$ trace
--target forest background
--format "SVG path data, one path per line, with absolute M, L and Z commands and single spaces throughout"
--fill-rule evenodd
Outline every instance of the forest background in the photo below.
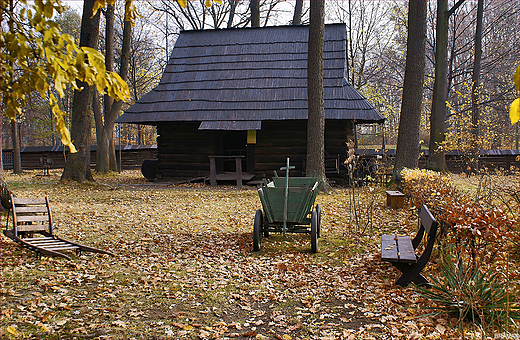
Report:
M 347 26 L 347 51 L 346 76 L 349 82 L 367 98 L 387 119 L 383 126 L 358 126 L 360 147 L 379 148 L 384 138 L 387 148 L 395 147 L 399 123 L 406 52 L 408 1 L 358 1 L 326 1 L 325 23 L 344 22 Z M 135 5 L 140 15 L 136 17 L 131 39 L 131 48 L 128 78 L 131 100 L 123 105 L 123 110 L 157 85 L 180 30 L 205 29 L 251 26 L 250 2 L 242 1 L 227 1 L 207 7 L 205 1 L 190 1 L 185 9 L 176 2 L 166 1 L 137 1 Z M 518 16 L 520 4 L 517 0 L 484 1 L 481 74 L 479 92 L 480 124 L 479 129 L 480 149 L 519 149 L 519 125 L 511 125 L 508 115 L 509 105 L 517 96 L 510 77 L 518 61 L 515 51 L 519 50 Z M 471 93 L 477 1 L 465 1 L 449 19 L 448 56 L 448 85 L 447 150 L 470 150 Z M 55 122 L 49 104 L 36 93 L 31 96 L 19 121 L 20 146 L 56 146 L 60 144 L 59 134 L 54 128 Z M 428 2 L 425 81 L 420 132 L 421 147 L 427 149 L 429 142 L 429 120 L 434 82 L 436 2 Z M 292 23 L 296 1 L 260 1 L 260 26 L 287 25 Z M 156 132 L 154 127 L 123 124 L 116 129 L 114 138 L 124 144 L 155 144 Z M 82 1 L 69 1 L 70 8 L 55 18 L 63 31 L 79 39 Z M 116 73 L 119 67 L 123 34 L 124 4 L 119 2 L 116 6 L 115 42 L 114 47 Z M 69 125 L 72 108 L 72 91 L 67 90 L 60 100 L 60 108 L 66 115 L 65 120 Z M 13 135 L 8 118 L 3 117 L 2 142 L 3 148 L 12 148 Z M 105 16 L 101 15 L 100 51 L 105 54 Z M 308 2 L 303 2 L 301 24 L 309 24 Z M 96 140 L 94 123 L 92 129 L 92 142 Z

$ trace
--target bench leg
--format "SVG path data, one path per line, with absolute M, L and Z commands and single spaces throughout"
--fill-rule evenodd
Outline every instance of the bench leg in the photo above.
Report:
M 396 280 L 395 285 L 403 286 L 407 286 L 411 281 L 417 285 L 429 285 L 429 283 L 425 277 L 420 273 L 425 266 L 421 266 L 417 263 L 413 264 L 397 263 L 392 263 L 398 270 L 402 272 L 402 275 Z

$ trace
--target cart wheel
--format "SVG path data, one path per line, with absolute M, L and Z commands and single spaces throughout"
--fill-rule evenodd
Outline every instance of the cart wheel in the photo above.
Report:
M 317 237 L 320 238 L 321 236 L 321 208 L 319 204 L 317 204 L 315 208 L 317 215 Z
M 262 233 L 261 232 L 262 227 L 263 223 L 263 214 L 261 209 L 257 209 L 254 220 L 253 239 L 253 251 L 259 251 L 261 246 Z
M 317 253 L 318 251 L 318 219 L 316 211 L 312 211 L 311 216 L 311 247 L 312 253 Z

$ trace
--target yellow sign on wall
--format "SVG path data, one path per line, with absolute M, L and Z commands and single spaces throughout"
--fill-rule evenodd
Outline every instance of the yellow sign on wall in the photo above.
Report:
M 256 130 L 248 130 L 247 133 L 247 144 L 256 144 Z

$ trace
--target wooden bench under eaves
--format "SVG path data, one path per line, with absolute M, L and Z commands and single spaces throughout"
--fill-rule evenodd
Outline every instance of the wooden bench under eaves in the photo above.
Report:
M 41 255 L 57 256 L 72 259 L 67 255 L 62 253 L 62 251 L 69 250 L 74 250 L 78 253 L 82 251 L 114 255 L 113 253 L 103 250 L 87 246 L 63 239 L 53 234 L 52 214 L 50 209 L 48 197 L 37 198 L 33 199 L 23 198 L 18 198 L 11 195 L 12 208 L 11 208 L 13 224 L 12 229 L 8 229 L 9 219 L 8 215 L 6 228 L 4 235 L 20 245 Z

